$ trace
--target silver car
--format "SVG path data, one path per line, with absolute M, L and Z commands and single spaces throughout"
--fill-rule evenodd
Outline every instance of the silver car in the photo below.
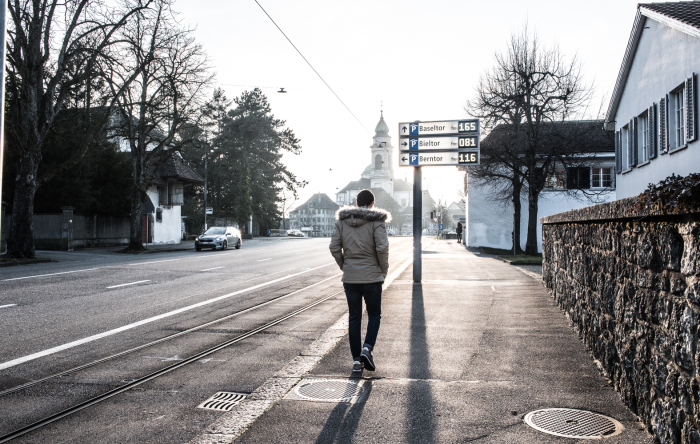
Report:
M 211 227 L 204 233 L 196 238 L 195 239 L 195 250 L 200 252 L 202 248 L 205 248 L 226 250 L 231 246 L 235 246 L 236 250 L 241 248 L 241 235 L 239 230 L 234 227 Z

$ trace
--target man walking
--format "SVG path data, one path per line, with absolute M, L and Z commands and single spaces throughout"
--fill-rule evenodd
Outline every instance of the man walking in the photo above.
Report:
M 376 369 L 372 354 L 380 325 L 382 285 L 388 273 L 389 244 L 385 223 L 391 222 L 391 216 L 387 211 L 374 207 L 375 196 L 371 191 L 364 189 L 357 194 L 356 206 L 346 206 L 339 209 L 336 214 L 337 219 L 329 248 L 331 253 L 343 272 L 343 282 L 349 309 L 349 337 L 350 347 L 353 358 L 353 372 L 360 372 L 364 367 L 372 372 Z M 362 301 L 364 297 L 368 318 L 367 329 L 363 345 L 361 339 Z
M 461 223 L 462 222 L 458 222 L 456 229 L 457 237 L 457 243 L 462 243 L 462 235 L 463 227 Z

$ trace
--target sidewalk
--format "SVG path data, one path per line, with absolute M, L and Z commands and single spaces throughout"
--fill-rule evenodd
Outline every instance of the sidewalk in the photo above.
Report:
M 593 360 L 565 318 L 536 279 L 515 267 L 492 258 L 476 255 L 450 240 L 433 242 L 423 254 L 423 284 L 413 286 L 411 266 L 407 268 L 384 293 L 382 322 L 375 352 L 376 372 L 364 372 L 361 379 L 363 394 L 356 402 L 340 403 L 281 398 L 235 441 L 242 443 L 337 443 L 357 442 L 398 443 L 467 442 L 490 443 L 567 443 L 584 441 L 545 434 L 526 425 L 523 418 L 530 411 L 547 408 L 571 408 L 598 412 L 620 421 L 625 427 L 621 434 L 603 439 L 605 443 L 651 443 L 652 439 L 599 373 Z M 345 381 L 352 375 L 347 335 L 304 377 Z

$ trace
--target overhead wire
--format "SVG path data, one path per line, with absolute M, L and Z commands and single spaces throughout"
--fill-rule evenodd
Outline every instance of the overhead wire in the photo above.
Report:
M 371 135 L 371 133 L 357 117 L 350 109 L 342 100 L 338 95 L 318 72 L 313 66 L 306 58 L 291 40 L 277 24 L 257 0 L 254 0 L 260 8 L 272 22 L 298 53 L 304 60 L 314 72 L 328 88 L 333 94 L 348 111 L 367 132 L 367 133 Z

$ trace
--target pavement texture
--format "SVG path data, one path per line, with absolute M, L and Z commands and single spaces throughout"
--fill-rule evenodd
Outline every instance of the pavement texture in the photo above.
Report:
M 374 354 L 377 371 L 362 373 L 363 394 L 353 402 L 324 402 L 284 398 L 273 404 L 235 441 L 242 443 L 347 443 L 352 442 L 463 443 L 566 443 L 591 441 L 554 436 L 533 429 L 524 422 L 525 414 L 535 410 L 549 408 L 571 408 L 597 412 L 618 420 L 625 428 L 620 434 L 602 439 L 606 443 L 652 443 L 652 438 L 599 372 L 592 357 L 544 289 L 535 270 L 525 270 L 467 250 L 450 240 L 432 242 L 423 248 L 423 283 L 414 285 L 410 266 L 383 293 L 382 322 Z M 346 335 L 303 377 L 347 381 L 351 378 L 351 358 Z

